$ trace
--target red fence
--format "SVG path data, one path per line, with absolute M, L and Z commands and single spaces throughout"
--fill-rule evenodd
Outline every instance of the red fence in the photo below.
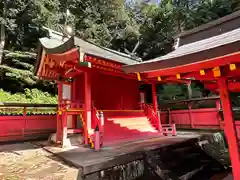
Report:
M 33 139 L 43 137 L 48 137 L 50 133 L 55 132 L 56 130 L 56 115 L 54 114 L 54 110 L 56 113 L 56 105 L 40 104 L 24 104 L 8 103 L 0 104 L 0 142 L 7 141 L 11 141 L 29 139 Z
M 161 112 L 161 116 L 160 116 L 162 124 L 168 124 L 175 123 L 177 128 L 185 128 L 206 129 L 222 129 L 223 127 L 223 122 L 220 115 L 219 110 L 220 112 L 220 101 L 219 97 L 215 96 L 217 97 L 203 98 L 197 98 L 189 100 L 183 100 L 179 101 L 179 100 L 170 101 L 164 104 L 160 105 L 162 111 Z M 209 105 L 213 106 L 210 108 L 199 108 L 200 106 L 198 105 L 204 106 Z M 172 110 L 171 106 L 172 107 L 176 108 L 177 107 L 180 109 L 185 108 L 185 110 Z
M 161 119 L 162 123 L 168 123 L 170 124 L 175 123 L 178 128 L 187 128 L 206 129 L 222 129 L 223 122 L 222 122 L 218 109 L 214 108 L 204 108 L 200 109 L 180 110 L 175 110 L 168 112 L 161 112 Z
M 210 129 L 223 130 L 224 128 L 224 122 L 222 118 L 221 113 L 220 101 L 219 97 L 213 97 L 209 98 L 199 98 L 190 100 L 178 101 L 171 101 L 160 106 L 162 110 L 160 118 L 162 123 L 175 123 L 177 128 L 206 129 Z M 235 122 L 237 134 L 238 139 L 240 140 L 240 127 L 239 114 L 237 113 L 240 109 L 236 108 L 234 108 L 235 115 L 237 115 L 235 118 Z M 201 102 L 205 101 L 203 102 L 212 101 L 212 105 L 216 107 L 213 108 L 201 108 L 195 109 L 191 108 L 193 107 L 200 102 Z M 171 107 L 175 107 L 180 104 L 189 107 L 185 110 L 171 110 Z
M 42 137 L 42 136 L 47 137 L 51 133 L 56 131 L 56 116 L 55 114 L 57 106 L 56 105 L 42 104 L 26 104 L 7 103 L 3 104 L 0 104 L 0 142 L 4 141 L 17 140 L 22 140 L 26 139 Z M 161 120 L 162 124 L 168 124 L 175 123 L 177 128 L 184 128 L 207 129 L 224 129 L 224 124 L 220 115 L 219 97 L 215 97 L 211 98 L 206 98 L 190 100 L 180 101 L 172 101 L 163 105 L 160 105 L 162 111 L 161 114 Z M 215 108 L 201 108 L 195 109 L 192 107 L 200 101 L 210 101 L 210 100 L 214 101 L 213 104 L 215 103 Z M 177 107 L 175 106 L 180 103 L 184 104 L 189 109 L 183 110 L 173 110 L 169 107 Z M 240 140 L 240 121 L 236 121 L 235 120 L 236 124 L 237 135 Z

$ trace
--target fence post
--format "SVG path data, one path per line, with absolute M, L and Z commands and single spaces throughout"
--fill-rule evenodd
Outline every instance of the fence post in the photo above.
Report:
M 177 135 L 176 126 L 175 124 L 172 124 L 172 135 L 175 136 Z
M 188 103 L 188 107 L 189 117 L 191 128 L 194 128 L 194 126 L 192 114 L 192 108 L 191 103 Z
M 100 149 L 100 132 L 98 126 L 95 128 L 95 132 L 93 133 L 95 133 L 94 138 L 95 136 L 94 142 L 94 146 L 96 151 L 99 151 Z
M 22 135 L 23 139 L 25 135 L 25 130 L 27 122 L 27 117 L 26 119 L 27 112 L 27 108 L 28 107 L 24 106 L 23 111 L 24 121 L 24 125 L 22 131 Z
M 104 115 L 102 111 L 99 113 L 100 127 L 100 144 L 102 147 L 103 143 L 104 129 Z
M 99 111 L 99 117 L 100 127 L 99 128 L 101 132 L 103 131 L 104 123 L 104 118 L 102 110 L 100 113 Z
M 171 124 L 172 124 L 171 115 L 171 110 L 172 109 L 168 108 L 168 123 Z
M 222 120 L 219 114 L 219 113 L 221 109 L 221 104 L 219 99 L 217 100 L 216 101 L 216 110 L 218 114 L 217 119 L 218 117 L 219 122 L 219 126 L 221 130 L 223 129 Z
M 158 129 L 158 131 L 161 136 L 162 134 L 162 127 L 161 120 L 160 115 L 161 117 L 161 111 L 159 111 L 161 110 L 157 111 L 157 119 L 158 117 L 157 121 L 158 125 L 157 123 Z

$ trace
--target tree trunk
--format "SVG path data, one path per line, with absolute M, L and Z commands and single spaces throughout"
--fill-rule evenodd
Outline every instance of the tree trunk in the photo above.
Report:
M 3 52 L 5 43 L 5 24 L 2 23 L 0 26 L 0 65 L 2 61 Z M 6 2 L 4 2 L 4 7 L 2 16 L 4 20 L 5 16 L 6 18 Z
M 187 84 L 188 94 L 188 98 L 191 99 L 192 97 L 192 93 L 191 82 L 188 82 Z

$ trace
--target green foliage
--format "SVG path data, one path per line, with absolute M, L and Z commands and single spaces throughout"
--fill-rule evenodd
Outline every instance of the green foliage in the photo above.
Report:
M 211 21 L 227 15 L 235 11 L 240 6 L 233 1 L 235 0 L 206 0 L 204 1 L 203 1 L 199 4 L 194 4 L 193 6 L 188 12 L 187 18 L 184 24 L 184 29 L 190 29 L 200 25 Z
M 188 93 L 187 84 L 167 84 L 158 88 L 158 93 L 160 96 L 160 101 L 172 100 L 175 99 L 175 100 L 188 99 Z M 196 83 L 192 82 L 191 84 L 192 94 L 192 98 L 202 97 L 203 96 L 202 93 L 203 90 L 201 86 L 200 88 Z
M 42 27 L 46 26 L 58 31 L 62 31 L 64 26 L 68 25 L 72 26 L 76 35 L 86 40 L 123 52 L 132 52 L 138 41 L 139 45 L 136 51 L 137 55 L 143 58 L 144 60 L 160 56 L 172 51 L 173 39 L 174 35 L 183 31 L 200 25 L 231 13 L 239 9 L 240 5 L 239 0 L 165 0 L 161 0 L 160 5 L 141 3 L 127 3 L 123 0 L 103 0 L 99 1 L 91 0 L 28 0 L 6 0 L 0 2 L 0 24 L 3 24 L 6 29 L 5 46 L 4 59 L 0 67 L 1 71 L 0 75 L 1 79 L 0 88 L 12 93 L 22 93 L 26 95 L 25 89 L 39 89 L 39 94 L 42 91 L 52 94 L 56 94 L 56 88 L 54 82 L 39 81 L 33 74 L 36 54 L 32 53 L 35 50 L 38 38 L 45 35 L 45 33 Z M 186 88 L 184 85 L 180 86 L 174 86 L 170 85 L 162 88 L 163 99 L 169 99 L 173 98 L 177 99 L 186 98 Z M 193 97 L 202 95 L 198 92 L 204 89 L 197 85 L 193 87 Z M 68 8 L 71 12 L 69 16 L 65 16 Z M 5 16 L 3 15 L 5 2 L 6 8 Z
M 12 94 L 1 89 L 0 90 L 0 102 L 9 103 L 23 103 L 42 104 L 57 104 L 57 96 L 53 96 L 47 92 L 43 92 L 37 89 L 25 89 L 25 93 L 18 93 Z M 31 115 L 32 114 L 55 114 L 56 112 L 56 108 L 44 107 L 32 108 L 34 107 L 27 107 L 27 114 Z M 0 107 L 0 115 L 23 115 L 23 107 L 19 107 L 18 106 L 14 107 Z
M 125 8 L 124 0 L 114 0 L 116 1 L 108 0 L 103 0 L 99 1 L 87 0 L 84 1 L 80 0 L 72 0 L 67 2 L 64 0 L 60 0 L 61 5 L 60 10 L 61 12 L 65 12 L 67 8 L 69 9 L 72 14 L 68 19 L 67 24 L 70 24 L 74 27 L 76 35 L 84 39 L 100 45 L 122 51 L 124 52 L 124 48 L 128 48 L 130 52 L 134 46 L 139 35 L 138 28 L 139 25 L 136 22 L 134 14 L 130 10 Z
M 8 50 L 4 51 L 3 61 L 1 65 L 0 66 L 1 72 L 1 76 L 2 80 L 1 81 L 0 88 L 2 88 L 7 91 L 14 93 L 20 92 L 24 92 L 24 89 L 29 88 L 31 89 L 36 88 L 43 91 L 47 91 L 54 94 L 55 91 L 56 93 L 55 85 L 53 82 L 43 81 L 39 81 L 36 76 L 35 77 L 33 73 L 34 69 L 34 65 L 36 57 L 35 53 L 24 52 L 20 51 L 6 51 Z
M 25 92 L 23 93 L 16 93 L 12 94 L 3 90 L 4 89 L 0 89 L 0 102 L 11 102 L 28 103 L 32 103 L 49 104 L 57 104 L 57 96 L 54 96 L 50 94 L 47 92 L 43 92 L 37 89 L 25 89 Z
M 148 59 L 163 55 L 171 51 L 172 51 L 173 37 L 173 35 L 176 33 L 172 30 L 174 29 L 173 22 L 173 17 L 171 12 L 171 8 L 168 8 L 168 6 L 164 6 L 162 5 L 158 7 L 155 5 L 149 5 L 145 4 L 140 7 L 140 12 L 138 15 L 140 23 L 141 21 L 140 31 L 139 29 L 141 36 L 141 43 L 137 52 L 138 52 L 140 56 L 144 59 Z

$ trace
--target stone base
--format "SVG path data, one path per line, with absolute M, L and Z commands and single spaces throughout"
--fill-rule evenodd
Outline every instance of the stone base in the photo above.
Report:
M 79 146 L 83 144 L 84 140 L 83 141 L 83 136 L 80 134 L 74 134 L 76 135 L 69 136 L 69 137 L 65 139 L 64 144 L 60 145 L 64 148 L 71 148 L 73 146 Z M 51 142 L 56 143 L 54 144 L 58 144 L 60 143 L 56 141 L 56 133 L 54 133 L 50 135 L 48 141 Z
M 201 147 L 203 151 L 205 151 L 208 155 L 212 157 L 219 162 L 226 168 L 230 166 L 230 159 L 228 149 L 226 146 L 226 142 L 225 141 L 224 136 L 221 132 L 217 132 L 210 135 L 202 136 L 197 144 Z

